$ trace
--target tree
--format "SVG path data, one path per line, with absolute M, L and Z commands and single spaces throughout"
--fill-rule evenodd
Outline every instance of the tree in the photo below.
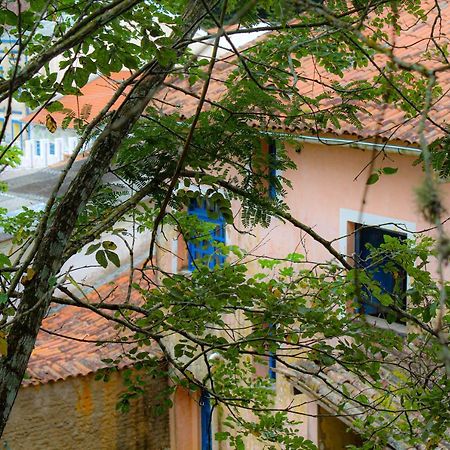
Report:
M 153 373 L 160 371 L 145 348 L 150 339 L 158 343 L 170 364 L 172 379 L 192 389 L 203 389 L 229 412 L 228 425 L 241 427 L 241 433 L 222 433 L 217 436 L 243 449 L 242 432 L 290 448 L 311 448 L 311 444 L 291 431 L 296 424 L 284 421 L 290 408 L 274 409 L 267 380 L 256 377 L 248 358 L 269 355 L 292 371 L 309 374 L 328 384 L 323 369 L 337 364 L 378 392 L 375 399 L 334 386 L 343 417 L 349 402 L 361 409 L 355 427 L 369 440 L 366 446 L 380 446 L 390 438 L 414 444 L 426 440 L 431 448 L 448 429 L 448 378 L 449 372 L 447 292 L 443 268 L 450 255 L 436 173 L 448 171 L 448 139 L 445 124 L 435 121 L 429 111 L 442 92 L 439 82 L 449 69 L 446 47 L 436 40 L 436 25 L 431 26 L 428 40 L 438 62 L 431 66 L 398 53 L 392 33 L 406 33 L 402 19 L 426 20 L 426 7 L 414 1 L 325 2 L 301 1 L 293 9 L 282 1 L 264 1 L 265 24 L 261 25 L 255 3 L 194 1 L 158 2 L 121 0 L 87 3 L 74 0 L 9 4 L 1 12 L 3 32 L 13 36 L 17 57 L 5 80 L 0 82 L 0 99 L 11 105 L 13 97 L 33 108 L 47 109 L 51 127 L 52 115 L 63 107 L 55 98 L 56 94 L 77 94 L 93 74 L 109 75 L 126 67 L 131 73 L 99 115 L 88 122 L 76 119 L 80 140 L 43 213 L 1 219 L 4 227 L 12 231 L 23 228 L 15 255 L 2 255 L 2 323 L 7 350 L 0 361 L 0 402 L 4 429 L 43 318 L 52 302 L 90 308 L 127 330 L 138 343 L 128 356 L 135 357 L 139 369 Z M 391 263 L 385 269 L 395 274 L 399 265 L 415 282 L 409 294 L 414 308 L 403 311 L 399 292 L 384 293 L 370 271 L 357 268 L 328 240 L 291 215 L 283 197 L 290 180 L 274 176 L 274 170 L 294 168 L 290 155 L 281 149 L 270 162 L 259 150 L 267 121 L 318 130 L 347 123 L 360 127 L 370 101 L 402 110 L 417 123 L 426 178 L 419 191 L 420 208 L 438 232 L 437 246 L 427 238 L 414 243 L 389 239 L 370 255 L 375 264 L 389 256 Z M 248 274 L 249 253 L 237 247 L 214 243 L 219 255 L 230 255 L 225 265 L 210 270 L 210 261 L 198 261 L 191 275 L 168 273 L 155 256 L 161 227 L 176 229 L 188 243 L 207 241 L 213 228 L 185 212 L 193 203 L 205 201 L 193 185 L 209 186 L 206 196 L 213 205 L 211 218 L 221 217 L 230 226 L 241 226 L 233 214 L 231 200 L 241 203 L 243 226 L 267 226 L 272 216 L 291 223 L 329 251 L 331 260 L 314 265 L 298 253 L 289 254 L 283 264 L 269 257 L 261 260 L 262 274 Z M 130 289 L 140 289 L 144 304 L 89 304 L 70 290 L 60 271 L 65 261 L 88 246 L 100 265 L 120 264 L 109 241 L 91 244 L 107 232 L 128 238 L 119 222 L 124 220 L 149 233 L 149 255 L 142 268 L 131 267 L 132 272 L 140 271 L 147 286 L 130 283 Z M 400 336 L 371 327 L 345 312 L 349 303 L 363 303 L 373 296 L 382 303 L 387 319 L 397 315 L 415 326 L 405 341 Z M 226 40 L 235 55 L 221 97 L 211 99 L 207 92 L 218 66 L 221 38 Z M 196 102 L 189 119 L 156 96 L 162 87 L 189 94 Z M 223 28 L 224 18 L 253 30 L 272 32 L 244 52 L 236 48 L 231 38 L 246 30 Z M 67 191 L 60 194 L 61 184 L 85 143 L 94 138 L 87 157 Z M 210 58 L 198 58 L 186 49 L 190 43 L 208 41 L 212 47 Z M 380 373 L 384 365 L 403 375 L 392 390 L 383 385 Z M 351 66 L 356 74 L 371 64 L 379 71 L 375 79 L 341 78 Z M 121 196 L 100 180 L 110 170 L 123 181 Z M 218 30 L 206 38 L 194 35 L 204 19 L 214 22 Z M 245 320 L 245 334 L 226 323 L 224 314 L 235 314 Z M 433 253 L 437 256 L 440 279 L 435 283 L 426 268 Z M 125 409 L 140 387 L 131 380 L 121 405 Z M 388 166 L 368 177 L 367 189 L 381 177 L 396 171 Z M 430 147 L 425 129 L 430 123 L 442 132 Z M 302 71 L 302 65 L 312 61 L 317 65 L 315 81 Z M 12 163 L 11 147 L 5 146 L 0 159 L 5 166 Z M 313 82 L 322 89 L 314 95 L 298 86 Z M 62 76 L 48 64 L 57 57 Z M 266 196 L 268 182 L 278 195 L 274 198 Z M 50 34 L 43 31 L 44 19 L 52 23 Z M 187 79 L 193 88 L 187 91 L 178 80 Z M 256 416 L 246 421 L 244 411 L 251 410 Z M 439 23 L 440 9 L 437 3 L 435 22 Z M 112 108 L 118 98 L 124 99 L 117 109 Z M 162 23 L 172 30 L 167 36 Z

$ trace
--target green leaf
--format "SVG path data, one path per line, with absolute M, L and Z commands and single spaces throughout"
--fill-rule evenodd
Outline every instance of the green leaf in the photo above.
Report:
M 63 130 L 69 127 L 70 123 L 73 119 L 74 118 L 73 115 L 67 115 L 63 120 L 61 125 Z
M 168 66 L 175 62 L 177 58 L 177 54 L 175 50 L 171 48 L 162 48 L 157 51 L 157 52 L 156 56 L 159 63 L 163 66 Z
M 245 445 L 241 436 L 237 436 L 236 439 L 236 449 L 239 450 L 245 450 Z
M 57 282 L 57 277 L 53 275 L 49 279 L 49 287 L 52 288 L 55 286 L 56 286 Z
M 389 175 L 397 173 L 398 169 L 399 168 L 389 167 L 384 167 L 383 169 L 382 167 L 382 171 L 385 175 Z
M 85 254 L 88 255 L 92 254 L 93 253 L 99 249 L 101 245 L 100 243 L 96 244 L 93 244 L 89 246 Z
M 88 82 L 89 76 L 90 75 L 89 71 L 81 69 L 82 68 L 78 68 L 74 70 L 74 74 L 73 74 L 75 82 L 78 87 L 82 87 Z
M 117 249 L 117 245 L 114 242 L 110 241 L 104 241 L 102 245 L 103 245 L 103 249 L 104 248 L 107 250 L 113 250 Z
M 0 14 L 0 23 L 10 25 L 15 25 L 17 24 L 18 16 L 15 14 L 10 10 L 3 7 L 3 9 Z
M 216 433 L 215 434 L 215 439 L 220 442 L 222 441 L 226 441 L 230 435 L 230 433 L 228 432 L 218 432 Z
M 64 106 L 61 102 L 57 101 L 53 101 L 46 106 L 47 111 L 51 113 L 59 111 L 62 111 L 64 108 Z
M 0 253 L 0 268 L 7 267 L 11 267 L 11 262 L 8 256 L 2 253 Z
M 111 261 L 116 267 L 120 267 L 120 260 L 117 254 L 109 250 L 105 250 L 106 255 L 110 262 Z
M 366 183 L 367 185 L 371 185 L 376 183 L 379 179 L 379 175 L 376 173 L 372 173 L 369 177 Z
M 97 252 L 95 257 L 100 266 L 101 266 L 104 268 L 105 268 L 109 265 L 108 264 L 106 256 L 105 251 L 101 250 Z

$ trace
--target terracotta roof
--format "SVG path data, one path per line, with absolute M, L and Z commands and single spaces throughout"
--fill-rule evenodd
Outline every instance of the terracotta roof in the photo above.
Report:
M 110 100 L 114 94 L 119 84 L 130 76 L 130 71 L 121 71 L 123 72 L 113 73 L 108 77 L 104 76 L 100 76 L 87 83 L 81 90 L 82 95 L 78 96 L 74 95 L 63 96 L 57 100 L 63 104 L 67 112 L 56 112 L 51 114 L 60 127 L 63 120 L 69 111 L 73 111 L 75 118 L 83 118 L 83 111 L 89 108 L 90 112 L 86 120 L 88 121 L 96 116 L 101 110 Z M 26 122 L 31 120 L 35 123 L 45 125 L 46 117 L 49 111 L 45 110 L 41 110 L 34 118 L 35 113 L 32 113 L 23 119 Z M 116 109 L 122 102 L 124 98 L 119 98 L 114 105 L 112 109 Z M 69 129 L 74 126 L 73 120 L 69 123 Z
M 312 135 L 330 133 L 336 135 L 352 135 L 363 140 L 380 137 L 384 140 L 395 140 L 416 145 L 419 141 L 417 130 L 419 117 L 409 117 L 399 106 L 370 102 L 365 102 L 361 104 L 367 112 L 358 114 L 362 128 L 342 121 L 339 128 L 331 125 L 324 127 L 315 124 L 311 113 L 309 120 L 300 119 L 287 125 L 283 120 L 279 123 L 267 120 L 264 127 L 271 130 L 296 133 L 302 131 Z M 396 50 L 395 55 L 410 61 L 420 61 L 429 67 L 437 64 L 436 59 L 431 56 L 432 50 L 428 37 L 434 33 L 435 41 L 444 46 L 450 45 L 450 6 L 446 3 L 440 2 L 442 22 L 433 30 L 436 9 L 428 12 L 426 22 L 419 21 L 414 17 L 403 15 L 403 27 L 408 30 L 395 37 Z M 325 71 L 314 58 L 302 58 L 302 66 L 296 70 L 298 80 L 296 85 L 299 93 L 308 96 L 315 97 L 324 92 L 330 92 L 333 98 L 321 100 L 319 108 L 310 106 L 306 112 L 315 113 L 321 109 L 330 108 L 342 102 L 338 94 L 329 87 L 336 82 L 345 84 L 350 82 L 366 80 L 376 84 L 381 77 L 379 70 L 371 64 L 364 68 L 345 70 L 343 78 Z M 152 104 L 166 112 L 179 111 L 185 118 L 194 115 L 197 105 L 197 97 L 201 90 L 202 81 L 190 87 L 187 80 L 178 80 L 171 84 L 175 87 L 162 89 Z M 235 56 L 231 54 L 216 63 L 207 97 L 208 102 L 217 102 L 226 92 L 225 81 L 238 64 Z M 445 127 L 449 117 L 450 97 L 446 94 L 450 89 L 450 77 L 445 72 L 438 79 L 444 94 L 435 101 L 429 117 L 440 126 Z M 426 127 L 427 138 L 432 141 L 443 135 L 443 131 L 429 120 Z M 374 62 L 385 71 L 385 57 L 377 56 Z M 267 38 L 267 35 L 262 35 L 246 46 L 250 47 Z M 260 122 L 251 122 L 256 127 L 261 127 Z M 439 27 L 440 35 L 436 31 Z M 206 109 L 211 106 L 207 103 Z M 245 55 L 245 50 L 241 50 Z
M 356 419 L 365 420 L 370 416 L 372 420 L 372 425 L 381 429 L 388 423 L 391 428 L 393 419 L 397 420 L 395 411 L 403 411 L 400 399 L 397 394 L 401 391 L 401 379 L 405 376 L 399 368 L 399 362 L 405 359 L 408 363 L 410 359 L 405 353 L 393 352 L 394 361 L 392 371 L 387 363 L 380 368 L 381 388 L 377 388 L 375 383 L 371 384 L 363 381 L 356 375 L 337 364 L 329 367 L 319 367 L 315 362 L 305 359 L 298 365 L 298 369 L 281 367 L 276 370 L 285 376 L 291 384 L 297 386 L 300 391 L 316 401 L 321 406 L 331 413 L 336 414 L 338 418 L 357 433 L 363 434 L 364 429 L 359 428 L 361 423 L 354 424 Z M 389 441 L 390 447 L 399 450 L 406 450 L 413 448 L 408 444 L 390 436 Z M 380 410 L 375 412 L 356 401 L 362 394 L 370 403 L 380 406 Z M 446 440 L 450 434 L 441 437 L 439 445 L 433 448 L 444 450 L 450 448 L 450 442 Z M 410 417 L 423 422 L 423 418 L 418 412 L 410 413 Z M 421 450 L 425 450 L 425 445 L 413 447 Z M 382 401 L 387 393 L 390 400 Z
M 340 127 L 333 126 L 319 127 L 311 120 L 300 119 L 287 125 L 286 123 L 276 124 L 269 122 L 264 126 L 269 129 L 290 132 L 304 132 L 308 134 L 330 133 L 336 135 L 351 135 L 359 139 L 370 139 L 378 136 L 384 140 L 399 141 L 412 144 L 418 144 L 417 128 L 418 117 L 409 117 L 398 107 L 394 105 L 387 106 L 373 102 L 364 102 L 363 106 L 369 114 L 358 114 L 363 124 L 362 129 L 347 123 L 341 123 Z M 434 31 L 435 42 L 445 47 L 450 43 L 450 8 L 447 2 L 439 2 L 441 19 L 435 27 L 436 9 L 427 12 L 426 23 L 405 14 L 401 16 L 404 30 L 399 36 L 395 36 L 396 56 L 411 60 L 419 60 L 427 65 L 436 64 L 436 57 L 432 56 L 432 48 L 427 38 Z M 344 78 L 328 73 L 312 58 L 303 58 L 301 67 L 297 71 L 298 80 L 297 85 L 299 93 L 314 96 L 331 89 L 323 86 L 338 82 L 345 83 L 358 80 L 368 80 L 376 83 L 380 73 L 373 65 L 363 68 L 345 70 Z M 193 115 L 197 106 L 197 97 L 201 91 L 202 81 L 191 87 L 187 80 L 172 80 L 172 84 L 178 89 L 167 87 L 161 89 L 152 103 L 163 112 L 168 113 L 178 110 L 185 118 Z M 60 100 L 65 106 L 77 112 L 81 110 L 84 104 L 92 105 L 91 118 L 102 108 L 112 94 L 113 88 L 110 82 L 102 78 L 98 78 L 82 88 L 83 97 L 65 96 Z M 450 77 L 443 73 L 439 80 L 443 90 L 443 95 L 435 101 L 430 116 L 438 125 L 428 122 L 426 131 L 429 140 L 433 140 L 444 134 L 439 126 L 446 126 L 450 101 L 447 92 L 450 88 Z M 223 57 L 215 65 L 211 82 L 207 97 L 208 102 L 219 101 L 227 90 L 224 82 L 237 66 L 237 59 L 233 53 Z M 324 99 L 319 106 L 310 112 L 338 104 L 341 100 L 334 92 L 332 100 Z M 244 53 L 249 48 L 267 38 L 266 34 L 246 44 L 240 51 Z M 41 112 L 36 119 L 41 122 L 45 121 L 46 112 Z M 57 122 L 61 123 L 63 115 L 59 113 L 54 115 Z M 383 58 L 377 57 L 375 61 L 384 68 Z M 128 76 L 128 71 L 116 74 L 118 78 Z M 260 123 L 253 122 L 254 126 L 262 127 Z
M 69 377 L 82 376 L 95 372 L 109 365 L 101 359 L 115 359 L 131 348 L 133 344 L 120 343 L 120 338 L 126 336 L 123 332 L 116 330 L 112 323 L 89 309 L 70 306 L 64 306 L 57 311 L 52 313 L 43 321 L 27 370 L 27 375 L 22 384 L 25 386 L 46 383 L 52 381 L 64 380 Z M 128 284 L 128 274 L 119 277 L 112 284 L 105 284 L 88 295 L 88 300 L 92 302 L 98 302 L 102 299 L 109 303 L 124 302 L 127 294 Z M 142 300 L 138 291 L 133 288 L 130 301 L 137 304 Z M 125 358 L 117 365 L 121 368 L 133 364 L 132 360 Z M 156 357 L 160 355 L 155 344 L 150 350 Z M 97 346 L 96 341 L 108 341 Z

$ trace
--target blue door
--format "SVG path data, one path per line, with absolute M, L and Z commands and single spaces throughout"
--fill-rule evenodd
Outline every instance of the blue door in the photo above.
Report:
M 201 450 L 212 450 L 212 434 L 211 427 L 212 411 L 210 402 L 210 398 L 208 392 L 203 391 L 200 398 L 201 418 Z

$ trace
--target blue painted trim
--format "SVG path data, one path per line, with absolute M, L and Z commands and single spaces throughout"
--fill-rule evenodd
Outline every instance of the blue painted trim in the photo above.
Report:
M 212 409 L 211 407 L 209 393 L 204 390 L 200 398 L 201 418 L 201 450 L 212 450 L 212 431 L 211 427 L 212 417 Z
M 273 352 L 270 352 L 269 355 L 269 366 L 268 377 L 273 380 L 276 380 L 276 373 L 274 369 L 276 369 L 276 360 Z
M 268 156 L 269 162 L 269 199 L 276 199 L 277 195 L 276 189 L 273 181 L 277 176 L 277 172 L 275 166 L 277 156 L 277 152 L 276 143 L 272 138 L 269 142 Z
M 188 214 L 195 215 L 201 220 L 208 223 L 217 224 L 216 228 L 210 232 L 210 237 L 200 242 L 188 241 L 188 269 L 191 271 L 195 270 L 195 260 L 209 257 L 209 268 L 212 269 L 217 265 L 223 265 L 225 261 L 225 256 L 216 252 L 215 242 L 225 243 L 225 222 L 223 217 L 221 216 L 215 219 L 210 217 L 208 214 L 207 204 L 205 200 L 200 203 L 194 199 L 188 209 Z
M 1 39 L 1 43 L 16 43 L 19 41 L 16 39 L 9 39 L 11 38 L 5 39 L 3 37 L 1 38 L 0 39 Z
M 275 353 L 273 352 L 269 352 L 268 364 L 269 368 L 268 372 L 268 376 L 271 380 L 275 380 L 276 378 L 276 373 L 274 369 L 276 368 L 276 362 Z M 273 324 L 269 324 L 269 335 L 273 335 L 271 330 L 273 330 L 274 326 Z

